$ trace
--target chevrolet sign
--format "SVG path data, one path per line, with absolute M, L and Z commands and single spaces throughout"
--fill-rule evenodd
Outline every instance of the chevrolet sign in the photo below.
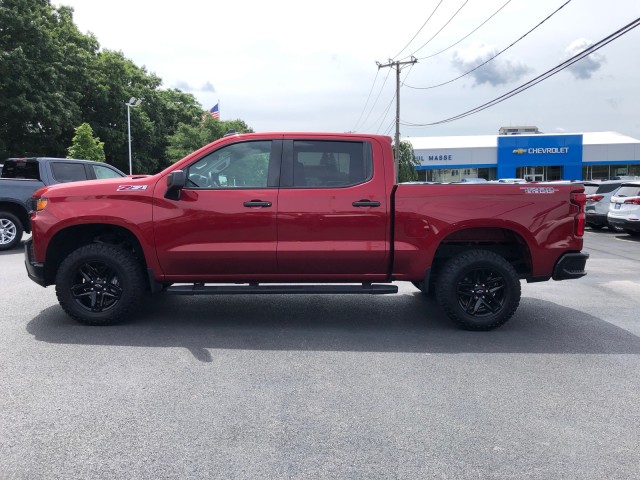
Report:
M 567 154 L 569 151 L 569 147 L 540 147 L 536 148 L 531 148 L 525 149 L 521 148 L 515 149 L 511 152 L 514 154 L 518 154 L 518 155 L 526 153 L 529 154 Z

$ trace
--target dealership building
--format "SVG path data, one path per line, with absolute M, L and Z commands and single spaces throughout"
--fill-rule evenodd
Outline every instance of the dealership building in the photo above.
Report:
M 402 139 L 411 143 L 416 157 L 421 164 L 416 167 L 420 180 L 439 182 L 457 181 L 467 177 L 479 177 L 491 180 L 506 178 L 521 178 L 532 181 L 604 179 L 618 176 L 640 176 L 640 140 L 615 132 L 595 132 L 568 134 L 550 134 L 538 133 L 537 127 L 502 127 L 498 135 L 433 137 L 409 137 Z

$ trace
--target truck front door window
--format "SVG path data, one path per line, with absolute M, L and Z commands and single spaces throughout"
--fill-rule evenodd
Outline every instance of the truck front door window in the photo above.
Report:
M 187 188 L 198 189 L 256 188 L 267 188 L 272 141 L 255 141 L 238 143 L 226 146 L 209 154 L 190 166 L 187 175 Z

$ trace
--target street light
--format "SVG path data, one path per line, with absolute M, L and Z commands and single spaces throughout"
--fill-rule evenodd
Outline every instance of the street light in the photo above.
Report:
M 130 170 L 129 174 L 132 175 L 132 161 L 131 138 L 130 114 L 130 107 L 137 107 L 141 104 L 142 100 L 141 98 L 136 99 L 135 97 L 131 97 L 128 102 L 124 103 L 127 105 L 128 129 L 128 139 L 129 161 L 129 170 Z

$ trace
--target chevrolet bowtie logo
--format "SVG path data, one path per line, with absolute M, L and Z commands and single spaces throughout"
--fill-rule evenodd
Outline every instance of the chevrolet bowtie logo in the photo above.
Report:
M 527 153 L 527 150 L 522 148 L 517 148 L 519 149 L 515 149 L 511 152 L 514 154 L 518 154 L 518 155 L 522 154 Z

